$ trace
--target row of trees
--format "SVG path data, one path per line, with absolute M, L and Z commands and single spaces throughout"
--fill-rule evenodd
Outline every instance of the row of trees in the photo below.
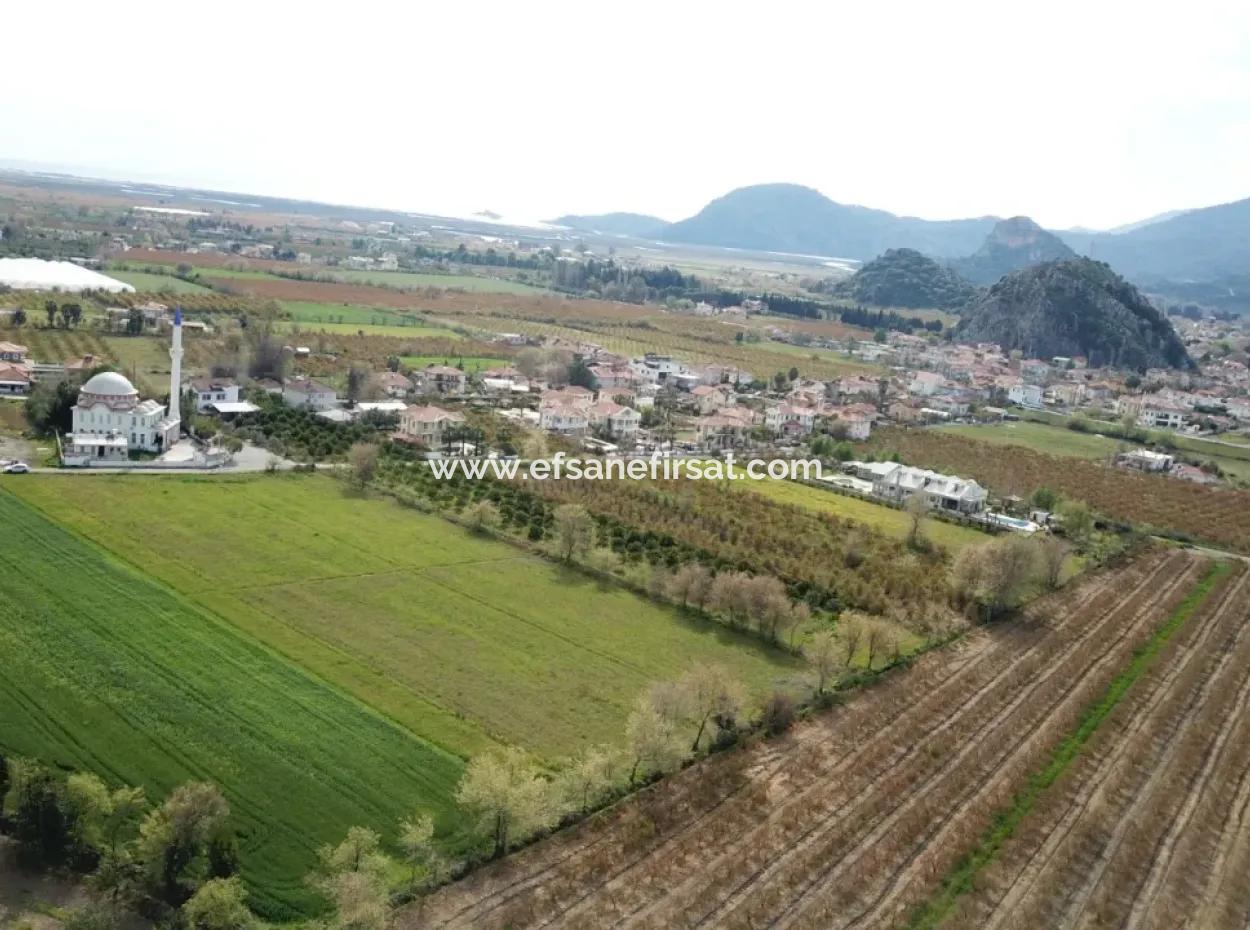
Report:
M 993 539 L 985 543 L 965 547 L 956 557 L 951 568 L 950 583 L 958 604 L 979 606 L 985 620 L 989 621 L 1013 607 L 1039 587 L 1050 591 L 1059 587 L 1071 547 L 1057 536 L 1043 533 L 1029 538 L 1012 534 Z

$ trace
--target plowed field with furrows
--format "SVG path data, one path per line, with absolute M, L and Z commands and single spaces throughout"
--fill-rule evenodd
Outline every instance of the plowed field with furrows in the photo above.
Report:
M 709 760 L 579 826 L 448 887 L 409 913 L 407 927 L 747 928 L 770 927 L 866 928 L 903 926 L 987 831 L 996 812 L 1009 803 L 1156 632 L 1211 570 L 1209 563 L 1181 551 L 1153 553 L 1040 601 L 1011 623 L 980 630 L 955 649 L 930 654 L 909 669 L 797 729 L 789 736 Z M 1134 788 L 1174 807 L 1171 826 L 1152 824 L 1149 838 L 1127 829 L 1100 870 L 1086 866 L 1081 877 L 1099 886 L 1126 888 L 1116 855 L 1152 842 L 1159 854 L 1137 879 L 1141 894 L 1168 898 L 1186 879 L 1193 836 L 1187 826 L 1215 814 L 1207 800 L 1191 804 L 1177 786 L 1215 777 L 1220 760 L 1205 762 L 1152 729 L 1162 758 L 1179 760 Z M 1200 603 L 1176 641 L 1212 676 L 1205 690 L 1219 695 L 1227 677 L 1231 694 L 1209 713 L 1217 725 L 1238 707 L 1247 666 L 1234 613 L 1245 619 L 1245 579 L 1237 574 Z M 1232 887 L 1244 870 L 1248 841 L 1232 824 L 1203 837 Z M 1192 673 L 1168 660 L 1157 672 L 1204 708 L 1182 684 Z M 1246 813 L 1248 785 L 1227 784 L 1225 808 Z M 1221 759 L 1250 751 L 1230 736 L 1215 750 Z M 1104 899 L 1093 891 L 1071 907 L 1102 908 Z M 1039 898 L 1058 907 L 1052 887 L 1037 883 Z

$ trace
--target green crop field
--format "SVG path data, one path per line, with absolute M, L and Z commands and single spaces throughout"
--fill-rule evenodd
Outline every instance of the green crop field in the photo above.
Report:
M 400 335 L 436 338 L 461 339 L 466 338 L 463 334 L 431 321 L 423 315 L 386 308 L 301 301 L 280 301 L 280 305 L 287 314 L 304 329 L 317 330 L 333 326 L 337 328 L 345 327 L 353 331 L 363 328 L 368 332 L 375 329 L 385 329 L 387 334 L 398 327 L 404 330 Z
M 1097 435 L 1096 431 L 1084 432 L 1027 421 L 1018 421 L 995 424 L 965 424 L 935 427 L 943 431 L 990 443 L 1017 445 L 1044 453 L 1094 459 L 1111 457 L 1119 448 L 1131 445 L 1109 437 Z
M 470 374 L 483 370 L 511 365 L 511 360 L 505 358 L 472 356 L 468 357 L 442 355 L 444 356 L 400 356 L 401 363 L 411 369 L 419 369 L 431 365 L 443 365 L 456 366 L 462 363 L 465 371 Z
M 757 481 L 733 483 L 733 487 L 751 491 L 783 503 L 792 504 L 870 525 L 886 534 L 900 539 L 906 537 L 910 529 L 910 517 L 903 511 L 858 498 L 791 481 L 762 479 Z M 953 552 L 968 544 L 986 541 L 991 537 L 979 530 L 930 518 L 925 523 L 923 532 L 934 542 Z
M 105 272 L 108 276 L 132 285 L 140 292 L 153 293 L 209 293 L 210 288 L 172 276 L 146 272 L 112 270 Z
M 0 745 L 162 790 L 192 774 L 221 782 L 246 820 L 249 880 L 271 907 L 307 905 L 297 876 L 310 865 L 310 849 L 356 821 L 392 834 L 399 812 L 421 803 L 438 813 L 449 843 L 460 841 L 450 796 L 462 759 L 503 742 L 519 744 L 550 764 L 594 743 L 620 743 L 631 702 L 652 681 L 676 677 L 697 660 L 718 661 L 734 671 L 756 695 L 801 671 L 800 661 L 716 624 L 693 622 L 664 607 L 385 499 L 361 498 L 326 476 L 179 477 L 31 475 L 0 497 L 0 518 L 32 529 L 9 537 L 0 586 L 0 604 L 22 603 L 23 613 L 0 611 L 1 687 L 20 690 L 21 716 L 0 719 Z M 266 800 L 263 790 L 284 791 L 292 778 L 274 768 L 281 761 L 308 774 L 308 792 Z M 227 752 L 221 745 L 227 730 L 238 737 Z
M 484 276 L 402 272 L 391 272 L 327 268 L 325 272 L 347 282 L 402 289 L 424 288 L 457 289 L 474 292 L 525 295 L 549 293 L 543 288 L 511 280 Z
M 962 424 L 934 428 L 990 443 L 1017 445 L 1048 454 L 1094 459 L 1108 459 L 1119 450 L 1139 448 L 1141 444 L 1098 434 L 1099 421 L 1089 420 L 1089 432 L 1070 429 L 1063 426 L 1028 420 L 995 424 Z M 1227 475 L 1250 481 L 1250 461 L 1246 461 L 1244 448 L 1233 445 L 1223 445 L 1159 430 L 1155 435 L 1168 437 L 1178 447 L 1180 454 L 1213 460 Z
M 316 846 L 337 839 L 352 824 L 369 823 L 393 836 L 396 820 L 418 802 L 435 812 L 444 831 L 453 832 L 463 826 L 449 799 L 463 763 L 309 674 L 182 595 L 114 559 L 98 547 L 61 528 L 13 495 L 0 489 L 0 519 L 7 536 L 0 558 L 0 748 L 69 767 L 92 770 L 116 782 L 141 785 L 157 800 L 181 781 L 211 779 L 226 791 L 240 835 L 243 871 L 258 909 L 275 919 L 305 913 L 315 904 L 301 877 L 313 866 Z M 42 490 L 33 481 L 22 491 L 65 490 L 72 484 L 98 484 L 93 478 L 55 478 Z M 224 572 L 248 559 L 245 552 L 227 553 L 213 546 Z
M 442 327 L 427 327 L 410 325 L 355 323 L 339 323 L 297 322 L 284 321 L 277 324 L 276 330 L 283 332 L 315 332 L 322 331 L 333 334 L 354 335 L 361 333 L 371 336 L 464 339 L 463 335 Z

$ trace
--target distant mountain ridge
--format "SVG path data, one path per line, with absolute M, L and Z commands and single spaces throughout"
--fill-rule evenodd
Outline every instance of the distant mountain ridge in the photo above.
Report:
M 926 308 L 957 310 L 979 297 L 979 289 L 955 272 L 916 250 L 903 248 L 889 250 L 861 267 L 849 278 L 835 284 L 833 294 L 861 303 L 880 307 L 917 309 Z
M 950 258 L 969 254 L 979 246 L 997 219 L 990 217 L 944 221 L 933 221 L 897 216 L 886 211 L 836 203 L 814 189 L 792 184 L 766 184 L 740 188 L 712 201 L 695 216 L 667 226 L 657 234 L 662 241 L 854 259 L 867 261 L 891 248 L 911 248 L 937 257 Z
M 693 216 L 672 224 L 635 213 L 561 217 L 554 222 L 580 230 L 658 239 L 674 243 L 825 256 L 867 262 L 891 249 L 909 248 L 942 260 L 968 259 L 980 250 L 1001 218 L 987 217 L 934 221 L 896 215 L 883 210 L 837 203 L 814 189 L 794 184 L 763 184 L 740 188 L 714 200 Z M 1250 265 L 1250 202 L 1250 198 L 1221 205 L 1165 213 L 1103 233 L 1072 230 L 1044 233 L 1035 255 L 1036 259 L 1057 259 L 1083 253 L 1109 263 L 1122 273 L 1144 284 L 1159 281 L 1214 281 L 1245 274 Z M 970 273 L 983 281 L 993 280 L 990 261 L 971 266 Z M 1071 252 L 1065 256 L 1054 242 L 1065 244 Z
M 997 222 L 984 242 L 971 256 L 950 262 L 951 267 L 966 279 L 976 284 L 988 285 L 1014 270 L 1049 261 L 1076 258 L 1076 253 L 1057 236 L 1043 229 L 1028 217 L 1018 216 Z
M 1152 367 L 1190 368 L 1193 364 L 1169 320 L 1134 287 L 1103 263 L 1083 257 L 1049 262 L 1013 271 L 993 285 L 984 297 L 964 310 L 956 331 L 956 338 L 964 342 L 993 342 L 1005 351 L 1020 350 L 1029 358 L 1085 356 L 1091 364 L 1141 369 Z

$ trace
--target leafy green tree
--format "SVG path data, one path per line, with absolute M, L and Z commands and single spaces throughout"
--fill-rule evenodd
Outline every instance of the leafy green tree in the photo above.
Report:
M 390 910 L 387 878 L 391 861 L 380 851 L 380 837 L 376 832 L 362 827 L 352 827 L 342 842 L 336 846 L 325 845 L 318 851 L 319 869 L 309 880 L 333 905 L 335 914 L 329 925 L 334 930 L 384 930 Z
M 594 520 L 585 508 L 576 504 L 564 504 L 554 509 L 553 516 L 557 547 L 560 558 L 567 563 L 585 554 L 590 549 L 594 539 Z
M 17 843 L 19 858 L 23 863 L 44 867 L 61 865 L 67 861 L 73 849 L 77 827 L 72 809 L 66 803 L 63 784 L 49 768 L 31 760 L 15 759 L 10 761 L 10 788 L 4 804 L 8 814 L 11 834 Z
M 233 877 L 224 879 L 212 879 L 204 883 L 181 908 L 181 915 L 187 930 L 256 930 L 262 925 L 248 908 L 246 903 L 247 893 L 240 879 Z
M 405 858 L 412 868 L 411 883 L 415 886 L 419 874 L 424 874 L 428 882 L 434 882 L 440 879 L 446 868 L 434 840 L 435 826 L 433 818 L 427 813 L 416 811 L 413 815 L 400 823 L 399 844 L 404 853 Z
M 632 785 L 640 775 L 668 772 L 678 767 L 688 754 L 686 745 L 678 730 L 681 716 L 678 708 L 667 702 L 656 699 L 656 694 L 641 694 L 627 721 L 626 730 L 626 742 L 632 760 L 628 780 Z
M 155 895 L 173 906 L 180 906 L 206 881 L 213 877 L 223 877 L 220 850 L 225 844 L 229 806 L 217 786 L 203 782 L 193 782 L 178 786 L 160 807 L 149 813 L 140 825 L 137 849 L 137 857 Z

